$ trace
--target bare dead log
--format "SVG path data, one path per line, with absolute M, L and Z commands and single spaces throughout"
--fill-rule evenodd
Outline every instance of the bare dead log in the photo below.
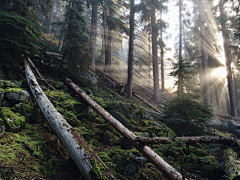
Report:
M 49 87 L 54 90 L 56 89 L 50 85 L 43 77 L 36 67 L 35 66 L 33 62 L 32 62 L 30 58 L 27 58 L 28 61 L 34 69 L 38 75 L 41 80 Z
M 124 126 L 122 124 L 106 111 L 99 105 L 88 96 L 75 84 L 69 79 L 67 78 L 65 82 L 68 86 L 75 90 L 79 96 L 83 99 L 102 117 L 111 125 L 129 140 L 133 145 L 135 147 L 152 163 L 162 172 L 168 177 L 171 179 L 176 180 L 182 180 L 184 177 L 171 166 L 166 162 L 157 154 L 149 147 L 143 144 L 136 141 L 136 135 L 129 130 Z
M 67 122 L 60 113 L 56 110 L 38 84 L 38 83 L 31 70 L 29 65 L 25 60 L 25 72 L 28 83 L 29 86 L 34 97 L 35 98 L 38 105 L 51 126 L 54 130 L 58 137 L 61 141 L 69 153 L 81 172 L 86 179 L 91 180 L 91 178 L 90 171 L 92 167 L 86 154 L 84 147 L 80 147 L 82 146 L 75 140 L 74 130 L 73 129 Z
M 228 180 L 236 180 L 240 179 L 240 160 L 238 158 L 238 154 L 233 149 L 229 148 L 224 151 L 225 171 L 226 175 Z
M 140 96 L 139 96 L 135 91 L 133 95 L 145 103 L 150 107 L 152 108 L 159 113 L 162 113 L 162 111 L 158 109 L 151 104 L 149 103 Z
M 240 146 L 240 141 L 236 139 L 231 137 L 219 136 L 201 136 L 199 137 L 172 137 L 174 138 L 168 137 L 137 137 L 137 139 L 136 140 L 144 144 L 167 144 L 171 142 L 172 141 L 182 141 L 187 143 L 188 144 L 205 143 L 215 143 L 224 144 L 232 146 Z

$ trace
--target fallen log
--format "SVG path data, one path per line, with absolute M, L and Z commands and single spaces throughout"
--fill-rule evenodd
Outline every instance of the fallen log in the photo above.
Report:
M 87 154 L 82 144 L 81 143 L 81 138 L 77 135 L 73 129 L 63 117 L 54 107 L 48 99 L 44 92 L 43 92 L 30 68 L 29 64 L 25 61 L 25 72 L 28 83 L 28 84 L 35 99 L 38 105 L 51 126 L 54 130 L 56 134 L 72 158 L 83 175 L 87 180 L 91 180 L 91 176 L 90 171 L 92 167 Z
M 160 137 L 137 137 L 136 140 L 144 144 L 167 144 L 171 142 L 172 141 L 182 141 L 187 143 L 188 144 L 205 143 L 215 143 L 224 144 L 232 146 L 240 146 L 240 141 L 237 139 L 231 137 L 221 136 L 202 136 L 198 137 Z
M 88 103 L 95 111 L 111 125 L 129 140 L 135 148 L 136 148 L 152 163 L 162 172 L 169 178 L 175 180 L 182 180 L 183 176 L 171 166 L 166 162 L 157 154 L 149 147 L 143 144 L 136 141 L 137 136 L 129 130 L 124 126 L 117 120 L 94 101 L 87 95 L 75 84 L 69 79 L 67 78 L 65 81 L 66 85 L 76 91 L 78 95 Z
M 234 149 L 229 148 L 224 151 L 224 158 L 225 164 L 224 162 L 225 167 L 225 171 L 227 179 L 230 180 L 239 180 L 240 178 L 240 159 L 239 161 L 237 153 L 233 150 Z
M 41 80 L 49 87 L 54 90 L 56 89 L 50 85 L 43 77 L 36 67 L 35 66 L 33 62 L 32 62 L 30 58 L 27 58 L 28 61 L 34 69 L 38 75 Z

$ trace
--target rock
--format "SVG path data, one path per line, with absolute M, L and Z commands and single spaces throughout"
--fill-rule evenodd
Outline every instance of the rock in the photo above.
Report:
M 5 100 L 2 101 L 2 106 L 7 107 L 12 107 L 13 105 L 13 104 Z
M 3 107 L 1 110 L 1 117 L 3 120 L 5 124 L 6 128 L 7 131 L 14 132 L 18 132 L 23 128 L 25 124 L 25 119 L 23 115 L 22 117 L 19 113 L 15 113 L 10 109 L 12 108 Z
M 3 81 L 1 79 L 0 81 L 0 88 L 5 88 L 5 85 Z
M 143 137 L 149 137 L 151 135 L 147 132 L 144 132 L 140 135 Z
M 229 132 L 233 134 L 235 136 L 239 138 L 240 138 L 240 124 L 236 122 L 233 120 L 229 120 L 228 123 L 229 128 Z
M 30 94 L 25 90 L 21 90 L 18 92 L 6 92 L 5 95 L 6 99 L 12 102 L 12 103 L 16 103 L 14 104 L 19 103 L 25 101 L 29 101 L 30 97 Z
M 93 85 L 96 85 L 98 81 L 97 80 L 94 73 L 93 73 L 90 71 L 82 70 L 78 72 L 78 77 L 79 75 L 80 79 L 84 79 L 85 81 L 89 82 Z
M 56 82 L 55 84 L 55 88 L 58 89 L 64 89 L 65 87 L 64 82 Z
M 134 159 L 134 163 L 135 161 L 137 165 L 138 164 L 141 168 L 145 167 L 145 165 L 147 162 L 148 161 L 147 158 L 143 157 L 137 157 L 135 158 Z
M 32 107 L 30 104 L 24 103 L 26 104 L 20 103 L 19 104 L 15 104 L 14 106 L 17 111 L 20 110 L 21 110 L 21 112 L 25 117 L 27 119 L 28 123 L 32 124 L 36 124 L 42 122 L 41 113 L 40 115 L 40 110 L 37 108 Z
M 129 140 L 128 139 L 124 137 L 122 140 L 122 141 L 121 145 L 123 149 L 132 149 L 133 147 Z
M 228 126 L 227 122 L 226 122 L 219 120 L 216 116 L 215 118 L 210 121 L 211 122 L 206 123 L 206 126 L 209 127 L 216 129 L 220 131 L 227 131 L 228 127 Z
M 120 122 L 124 125 L 124 126 L 129 128 L 129 124 L 125 118 L 120 114 L 116 111 L 114 110 L 109 110 L 109 113 Z
M 123 173 L 128 176 L 130 176 L 136 173 L 137 172 L 137 168 L 135 164 L 134 163 L 130 163 L 126 165 L 124 169 L 124 172 Z
M 6 77 L 3 71 L 0 69 L 0 79 L 2 79 L 6 78 Z
M 132 120 L 133 119 L 135 122 L 140 123 L 140 122 L 143 117 L 141 116 L 141 112 L 140 108 L 137 107 L 131 114 L 130 116 Z
M 102 137 L 102 142 L 106 145 L 112 145 L 116 143 L 114 142 L 116 142 L 114 137 L 112 133 L 108 132 L 104 133 L 104 135 Z
M 115 155 L 114 155 L 112 159 L 114 163 L 119 164 L 122 160 L 123 159 L 121 155 L 117 154 Z
M 4 121 L 0 118 L 0 137 L 2 137 L 4 135 L 5 131 L 5 125 Z
M 4 92 L 0 87 L 0 106 L 2 106 L 2 102 L 4 98 Z

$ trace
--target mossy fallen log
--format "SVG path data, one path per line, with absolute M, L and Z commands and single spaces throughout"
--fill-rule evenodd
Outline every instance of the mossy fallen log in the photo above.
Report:
M 131 142 L 133 146 L 139 150 L 150 162 L 154 164 L 156 168 L 157 168 L 166 175 L 169 179 L 178 180 L 182 180 L 183 176 L 175 169 L 171 166 L 165 161 L 149 147 L 143 144 L 136 141 L 136 135 L 129 130 L 124 126 L 117 120 L 94 101 L 87 95 L 75 84 L 69 79 L 67 78 L 65 81 L 66 85 L 76 91 L 78 95 L 90 105 L 95 111 L 111 125 Z
M 225 169 L 226 176 L 228 180 L 240 180 L 240 159 L 238 157 L 237 152 L 236 152 L 231 148 L 229 148 L 224 151 Z
M 37 103 L 44 115 L 47 120 L 66 149 L 69 153 L 86 180 L 91 180 L 94 175 L 94 169 L 99 162 L 99 158 L 95 156 L 89 157 L 88 153 L 92 154 L 94 152 L 88 152 L 89 147 L 85 149 L 84 147 L 88 147 L 81 137 L 80 138 L 73 129 L 58 111 L 57 111 L 40 87 L 33 73 L 30 68 L 29 64 L 25 60 L 25 72 L 28 84 L 35 99 Z M 109 176 L 104 178 L 111 179 L 116 179 L 108 173 Z

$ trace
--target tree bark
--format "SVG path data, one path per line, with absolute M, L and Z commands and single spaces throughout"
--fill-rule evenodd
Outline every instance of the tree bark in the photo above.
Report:
M 182 57 L 182 0 L 179 0 L 179 68 L 181 68 L 182 60 L 183 60 Z M 183 79 L 182 74 L 179 74 L 178 77 L 178 95 L 184 94 L 183 93 Z
M 231 66 L 230 51 L 228 45 L 228 41 L 227 43 L 228 37 L 227 30 L 225 25 L 226 21 L 224 18 L 225 14 L 223 8 L 223 1 L 221 0 L 219 1 L 219 5 L 221 20 L 222 33 L 223 39 L 223 44 L 225 55 L 227 71 L 227 75 L 228 87 L 230 103 L 231 111 L 231 115 L 235 117 L 238 117 L 237 106 L 236 99 L 235 90 L 233 82 L 232 71 Z
M 160 28 L 160 32 L 161 46 L 160 45 L 161 51 L 161 91 L 164 92 L 165 90 L 164 74 L 164 57 L 163 42 L 163 26 L 162 22 L 163 24 L 162 15 L 162 9 L 161 7 L 160 14 L 161 25 Z
M 160 98 L 159 81 L 159 71 L 158 64 L 157 47 L 157 34 L 156 19 L 155 10 L 156 8 L 154 4 L 154 0 L 152 0 L 151 9 L 151 15 L 152 33 L 152 53 L 153 71 L 154 89 L 154 99 L 156 103 L 160 103 Z
M 108 30 L 107 43 L 105 51 L 105 72 L 110 73 L 111 69 L 111 62 L 112 46 L 112 31 L 110 25 L 108 25 Z
M 130 18 L 129 20 L 130 22 L 130 28 L 129 45 L 128 62 L 128 70 L 127 87 L 127 95 L 128 97 L 132 97 L 132 88 L 133 72 L 133 59 L 134 43 L 134 0 L 131 0 Z
M 168 137 L 138 137 L 137 140 L 138 141 L 144 144 L 167 144 L 172 141 L 181 141 L 186 142 L 186 144 L 206 143 L 216 143 L 228 145 L 234 146 L 232 145 L 238 146 L 240 145 L 240 141 L 236 139 L 230 137 L 214 136 L 203 136 L 201 137 L 172 137 L 174 138 Z
M 220 111 L 221 109 L 220 103 L 221 105 L 220 100 L 220 93 L 218 87 L 216 87 L 215 90 L 216 100 L 217 110 Z
M 78 167 L 81 172 L 86 179 L 90 180 L 91 178 L 90 171 L 92 167 L 89 161 L 85 151 L 79 144 L 75 139 L 74 132 L 72 128 L 63 117 L 54 107 L 48 99 L 47 97 L 38 84 L 38 83 L 27 62 L 25 60 L 25 72 L 28 83 L 29 86 L 34 97 L 35 98 L 38 105 L 51 126 L 54 130 L 58 137 L 61 141 Z
M 96 55 L 95 51 L 96 47 L 96 39 L 97 23 L 97 17 L 98 3 L 94 2 L 92 4 L 92 11 L 91 24 L 90 41 L 90 49 L 92 62 L 91 65 L 91 71 L 94 72 L 95 72 L 95 61 Z
M 53 15 L 54 10 L 52 9 L 50 17 L 49 27 L 48 32 L 50 35 L 52 27 Z
M 162 172 L 168 177 L 171 179 L 176 180 L 181 180 L 183 179 L 182 175 L 166 162 L 157 154 L 151 149 L 147 146 L 140 143 L 136 141 L 136 135 L 130 131 L 111 115 L 106 111 L 99 105 L 88 96 L 69 79 L 66 79 L 65 83 L 70 87 L 76 91 L 78 95 L 82 98 L 103 118 L 118 131 L 128 139 L 133 145 L 136 148 L 152 163 Z
M 200 2 L 199 0 L 200 21 L 200 29 L 201 47 L 202 65 L 202 72 L 203 86 L 204 102 L 205 106 L 209 106 L 211 105 L 210 98 L 209 82 L 208 75 L 208 67 L 206 47 L 206 42 L 205 37 L 206 37 L 204 24 L 203 15 L 204 17 L 203 7 L 204 7 L 201 0 Z

